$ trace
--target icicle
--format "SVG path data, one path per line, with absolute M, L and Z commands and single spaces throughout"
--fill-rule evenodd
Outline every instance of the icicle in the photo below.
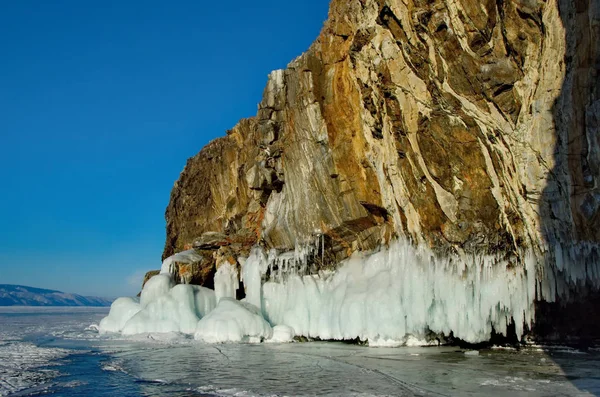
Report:
M 246 301 L 260 308 L 261 304 L 261 295 L 262 277 L 266 272 L 268 268 L 268 259 L 261 247 L 256 247 L 252 249 L 250 256 L 243 265 L 242 270 L 242 280 L 244 284 L 246 295 Z
M 371 340 L 374 344 L 407 343 L 410 338 L 425 338 L 425 330 L 448 335 L 453 332 L 455 336 L 469 342 L 481 342 L 489 339 L 492 328 L 506 335 L 509 320 L 514 318 L 517 335 L 522 336 L 524 325 L 531 326 L 535 318 L 535 299 L 554 302 L 556 298 L 566 299 L 583 286 L 600 286 L 600 246 L 592 242 L 546 245 L 544 256 L 525 250 L 519 255 L 523 262 L 515 263 L 501 256 L 472 254 L 437 256 L 426 245 L 414 246 L 408 241 L 395 241 L 375 252 L 369 254 L 358 252 L 338 265 L 336 271 L 320 269 L 318 275 L 308 273 L 321 251 L 321 263 L 324 262 L 324 233 L 315 233 L 314 238 L 290 251 L 281 253 L 273 249 L 266 254 L 261 247 L 254 247 L 249 258 L 237 258 L 243 270 L 239 275 L 235 266 L 222 263 L 215 277 L 215 291 L 192 285 L 174 285 L 173 273 L 175 264 L 198 262 L 202 257 L 193 250 L 183 252 L 166 259 L 159 274 L 146 283 L 140 299 L 120 299 L 115 302 L 108 317 L 101 322 L 100 331 L 129 333 L 150 332 L 193 332 L 194 324 L 215 308 L 217 299 L 233 303 L 239 277 L 244 281 L 247 303 L 234 306 L 252 322 L 262 313 L 274 325 L 284 325 L 294 328 L 295 334 L 326 339 L 354 339 Z M 190 282 L 189 273 L 182 274 L 180 282 Z M 269 281 L 263 284 L 267 271 L 270 275 Z
M 263 312 L 273 324 L 284 324 L 292 327 L 298 335 L 328 339 L 396 340 L 404 341 L 408 334 L 423 338 L 425 330 L 448 334 L 453 331 L 455 336 L 470 342 L 479 342 L 490 339 L 492 328 L 506 334 L 507 318 L 514 318 L 520 335 L 523 331 L 523 324 L 531 324 L 534 315 L 532 302 L 535 298 L 535 273 L 531 262 L 506 270 L 510 263 L 496 257 L 473 255 L 465 260 L 455 257 L 437 257 L 426 247 L 415 247 L 404 241 L 398 241 L 371 255 L 356 253 L 328 276 L 303 276 L 301 272 L 294 274 L 289 271 L 283 282 L 268 282 L 263 285 Z M 294 258 L 307 258 L 306 252 L 296 249 Z M 319 240 L 322 252 L 323 240 Z
M 321 266 L 325 265 L 324 264 L 324 234 L 321 234 Z
M 219 267 L 214 277 L 214 289 L 217 302 L 222 298 L 236 298 L 236 292 L 239 288 L 239 277 L 237 269 L 229 263 L 227 262 L 222 264 Z

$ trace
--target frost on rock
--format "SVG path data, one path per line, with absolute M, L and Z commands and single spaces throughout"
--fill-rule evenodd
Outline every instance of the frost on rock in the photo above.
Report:
M 217 303 L 222 298 L 226 297 L 236 299 L 236 292 L 239 288 L 239 277 L 237 269 L 229 263 L 225 262 L 219 267 L 214 277 L 214 286 Z
M 263 340 L 271 338 L 273 331 L 270 325 L 263 317 L 258 307 L 246 302 L 242 302 L 229 298 L 221 298 L 216 308 L 204 318 L 198 322 L 195 335 L 195 339 L 210 343 L 239 342 L 260 342 Z

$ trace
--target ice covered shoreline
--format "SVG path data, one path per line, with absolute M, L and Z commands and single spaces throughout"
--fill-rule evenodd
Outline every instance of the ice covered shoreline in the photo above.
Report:
M 307 275 L 306 255 L 298 255 L 267 253 L 260 247 L 253 248 L 249 258 L 238 258 L 240 273 L 235 265 L 222 264 L 215 275 L 214 290 L 198 286 L 183 284 L 175 285 L 172 263 L 195 260 L 193 250 L 183 252 L 166 259 L 159 275 L 153 277 L 145 286 L 140 298 L 120 298 L 114 302 L 109 315 L 100 324 L 100 333 L 119 332 L 125 335 L 153 332 L 180 332 L 208 342 L 257 342 L 270 340 L 275 333 L 279 342 L 288 341 L 295 335 L 326 340 L 362 340 L 373 346 L 429 345 L 436 334 L 451 335 L 470 343 L 489 341 L 492 331 L 506 335 L 510 321 L 514 320 L 517 336 L 521 337 L 534 318 L 534 301 L 536 297 L 536 269 L 533 259 L 518 267 L 490 256 L 437 257 L 429 250 L 401 241 L 396 241 L 373 253 L 357 253 L 341 263 L 336 270 Z M 246 296 L 241 302 L 234 299 L 242 280 Z

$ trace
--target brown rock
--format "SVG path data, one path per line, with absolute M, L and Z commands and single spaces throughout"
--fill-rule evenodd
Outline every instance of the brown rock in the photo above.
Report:
M 212 289 L 214 282 L 214 275 L 216 271 L 215 262 L 211 251 L 197 251 L 200 255 L 200 259 L 194 262 L 187 263 L 181 262 L 173 262 L 174 270 L 173 275 L 176 283 L 187 284 L 202 285 Z
M 229 245 L 231 242 L 229 238 L 223 233 L 217 232 L 206 232 L 201 235 L 201 237 L 195 240 L 193 244 L 193 248 L 200 250 L 215 250 L 221 247 Z

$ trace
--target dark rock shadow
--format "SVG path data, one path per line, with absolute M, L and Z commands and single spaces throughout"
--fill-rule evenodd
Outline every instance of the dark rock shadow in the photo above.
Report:
M 553 362 L 559 366 L 565 377 L 569 382 L 582 392 L 591 393 L 589 395 L 600 396 L 600 351 L 582 351 L 563 349 L 559 348 L 555 349 L 545 348 L 546 354 L 550 357 Z
M 555 355 L 551 349 L 545 350 L 577 388 L 600 397 L 600 369 L 598 365 L 598 354 L 588 348 L 600 345 L 600 225 L 600 154 L 599 150 L 600 130 L 600 82 L 598 74 L 600 67 L 600 0 L 558 0 L 560 17 L 565 30 L 566 49 L 564 59 L 556 59 L 559 65 L 563 64 L 566 71 L 559 96 L 552 107 L 552 113 L 556 136 L 553 167 L 550 171 L 547 185 L 542 194 L 539 206 L 542 231 L 547 249 L 542 266 L 543 276 L 537 287 L 545 300 L 536 303 L 536 317 L 533 332 L 538 341 L 545 344 L 558 343 L 567 344 L 588 353 L 580 355 L 575 359 L 572 355 Z M 594 368 L 595 372 L 587 373 L 585 367 Z M 586 355 L 590 361 L 586 366 Z

